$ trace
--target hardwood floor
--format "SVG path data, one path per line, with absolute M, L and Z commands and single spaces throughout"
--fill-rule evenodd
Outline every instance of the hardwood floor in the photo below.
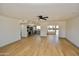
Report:
M 60 41 L 56 43 L 53 42 L 48 40 L 46 37 L 40 37 L 42 38 L 38 37 L 29 37 L 24 39 L 23 39 L 14 43 L 8 45 L 1 48 L 0 49 L 0 55 L 9 56 L 78 56 L 79 54 L 79 49 L 75 47 L 67 41 L 64 39 L 60 39 Z

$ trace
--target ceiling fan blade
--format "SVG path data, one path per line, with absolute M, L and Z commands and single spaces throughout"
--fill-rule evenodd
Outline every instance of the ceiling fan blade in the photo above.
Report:
M 49 17 L 44 17 L 40 15 L 39 17 L 38 15 L 39 19 L 46 20 L 48 19 L 45 19 Z
M 48 20 L 44 18 L 43 18 L 43 20 Z
M 49 17 L 45 17 L 43 18 L 47 18 Z

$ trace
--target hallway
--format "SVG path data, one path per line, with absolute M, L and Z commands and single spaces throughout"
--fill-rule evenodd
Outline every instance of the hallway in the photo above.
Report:
M 65 39 L 60 39 L 60 41 L 56 43 L 54 43 L 49 40 L 48 39 L 47 37 L 43 37 L 31 36 L 32 37 L 23 38 L 23 39 L 16 42 L 10 44 L 1 48 L 0 49 L 0 55 L 4 55 L 8 56 L 6 55 L 15 56 L 65 56 L 63 55 L 68 56 L 75 56 L 79 55 L 79 50 L 71 44 Z

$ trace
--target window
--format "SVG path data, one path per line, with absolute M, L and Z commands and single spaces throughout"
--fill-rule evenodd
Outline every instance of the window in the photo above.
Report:
M 40 26 L 36 26 L 37 29 L 41 29 L 41 27 Z
M 54 26 L 50 25 L 47 27 L 49 33 L 50 32 L 54 32 L 54 31 L 59 29 L 59 25 L 52 25 Z

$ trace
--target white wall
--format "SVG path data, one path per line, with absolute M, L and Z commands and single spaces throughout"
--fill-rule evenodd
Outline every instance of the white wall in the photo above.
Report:
M 79 47 L 79 17 L 71 20 L 68 20 L 66 24 L 67 24 L 66 29 L 66 33 L 67 31 L 66 36 L 68 40 L 69 40 L 74 44 Z
M 0 16 L 0 47 L 1 47 L 12 42 L 16 41 L 20 39 L 20 33 L 19 30 L 20 32 L 19 27 L 20 29 L 18 21 L 19 20 L 10 18 L 4 16 Z
M 59 25 L 59 37 L 66 37 L 66 21 L 52 21 L 52 25 Z
M 43 36 L 47 36 L 47 21 L 41 21 L 41 25 L 40 23 L 41 27 L 41 31 L 40 35 Z
M 21 29 L 20 27 L 21 31 L 21 37 L 27 37 L 28 33 L 27 35 L 27 25 L 21 25 Z
M 41 32 L 41 36 L 46 36 L 47 34 L 47 29 L 46 29 L 48 25 L 59 25 L 59 37 L 66 37 L 66 21 L 61 21 L 57 20 L 59 21 L 45 21 L 41 23 L 42 31 Z

